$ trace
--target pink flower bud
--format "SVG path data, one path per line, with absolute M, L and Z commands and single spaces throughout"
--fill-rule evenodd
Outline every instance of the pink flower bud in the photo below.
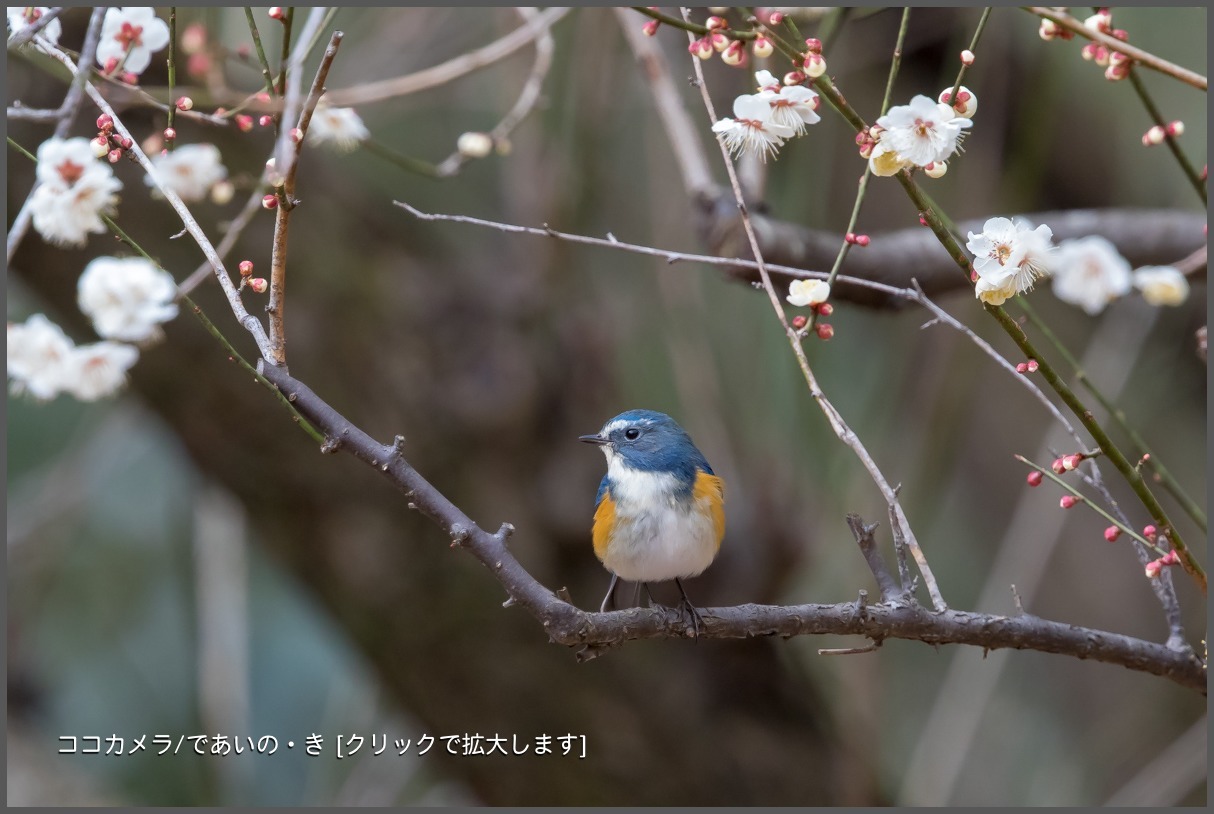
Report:
M 774 50 L 771 40 L 761 35 L 755 38 L 752 49 L 756 58 L 765 58 L 771 56 Z
M 1079 498 L 1073 495 L 1063 495 L 1060 501 L 1060 507 L 1063 509 L 1070 509 L 1079 502 Z
M 283 7 L 270 7 L 268 13 L 270 18 L 281 21 L 285 20 L 286 14 Z
M 845 242 L 849 244 L 854 244 L 856 240 L 855 234 L 851 232 L 845 233 Z
M 1109 526 L 1104 531 L 1104 538 L 1111 543 L 1116 541 L 1121 534 L 1121 530 L 1116 526 Z
M 108 154 L 108 160 L 111 164 L 116 163 L 121 159 L 122 155 L 122 150 L 118 149 L 112 149 Z
M 134 86 L 138 84 L 138 77 L 134 72 L 125 71 L 119 77 L 120 81 L 126 84 Z
M 822 50 L 822 43 L 820 39 L 816 38 L 809 38 L 805 40 L 807 52 L 811 54 L 821 54 Z
M 1058 26 L 1051 20 L 1043 19 L 1040 24 L 1038 32 L 1041 39 L 1048 41 L 1053 39 L 1058 36 L 1059 30 Z
M 163 138 L 167 141 L 172 141 L 176 138 L 177 134 L 175 128 L 166 127 L 163 132 Z
M 237 114 L 234 118 L 237 127 L 243 132 L 250 132 L 253 128 L 254 124 L 252 116 L 241 114 Z
M 304 136 L 302 130 L 299 128 L 292 128 L 289 133 L 289 136 L 293 143 L 298 143 L 302 141 Z
M 1166 131 L 1163 127 L 1156 125 L 1147 130 L 1142 139 L 1144 146 L 1158 145 L 1164 142 L 1166 137 Z
M 263 127 L 268 127 L 273 124 L 273 120 L 272 116 L 268 115 L 261 115 L 258 120 L 258 124 Z
M 806 81 L 806 75 L 800 71 L 792 71 L 785 74 L 782 81 L 784 85 L 789 86 L 799 85 Z
M 661 22 L 657 20 L 651 20 L 643 24 L 642 31 L 645 36 L 654 37 L 657 32 Z
M 1015 368 L 1017 373 L 1023 374 L 1027 372 L 1027 363 L 1018 363 Z
M 796 315 L 792 321 L 792 327 L 797 330 L 804 329 L 808 322 L 808 318 L 803 315 Z
M 189 55 L 187 60 L 186 67 L 187 73 L 193 77 L 203 77 L 209 72 L 212 64 L 209 56 L 205 53 L 200 52 Z
M 856 235 L 854 240 L 855 244 L 861 247 L 867 247 L 870 243 L 870 237 L 865 234 Z
M 807 76 L 815 79 L 823 75 L 826 70 L 826 61 L 820 54 L 814 53 L 810 53 L 806 58 L 804 62 L 804 70 Z
M 946 162 L 942 161 L 937 161 L 931 163 L 924 167 L 925 174 L 929 177 L 934 179 L 942 177 L 947 173 L 948 166 Z
M 713 47 L 718 53 L 722 52 L 728 48 L 731 42 L 729 38 L 721 31 L 711 31 L 706 35 Z
M 780 12 L 773 12 L 769 18 L 769 24 L 772 26 L 780 25 L 784 19 L 784 14 Z
M 248 277 L 253 273 L 254 265 L 251 261 L 246 259 L 241 261 L 238 266 L 241 276 Z
M 1158 577 L 1162 570 L 1162 565 L 1160 560 L 1153 560 L 1148 562 L 1144 569 L 1146 577 L 1150 579 L 1154 579 Z
M 276 195 L 268 194 L 262 197 L 262 205 L 264 209 L 272 210 L 278 207 L 278 199 Z
M 1081 50 L 1081 57 L 1086 61 L 1093 61 L 1097 55 L 1099 46 L 1095 43 L 1087 43 Z
M 96 125 L 99 130 L 103 132 L 108 132 L 113 130 L 113 118 L 108 114 L 101 114 L 96 121 Z
M 827 302 L 823 302 L 814 306 L 814 310 L 820 315 L 824 317 L 829 316 L 833 313 L 833 305 Z
M 182 96 L 174 103 L 179 111 L 188 111 L 193 109 L 194 104 L 192 98 L 187 96 Z
M 1034 488 L 1040 485 L 1043 481 L 1043 474 L 1039 471 L 1034 470 L 1027 474 L 1026 481 L 1028 486 Z
M 1166 128 L 1167 134 L 1173 137 L 1178 137 L 1184 134 L 1184 126 L 1183 122 L 1179 120 L 1176 120 L 1169 123 Z
M 725 64 L 736 67 L 740 67 L 745 64 L 746 54 L 742 41 L 738 40 L 730 43 L 730 44 L 721 55 L 722 60 Z
M 188 55 L 192 55 L 200 51 L 205 47 L 207 37 L 205 27 L 199 23 L 193 23 L 186 27 L 181 36 L 180 41 L 181 50 Z
M 1031 373 L 1036 372 L 1039 368 L 1039 363 L 1034 359 L 1030 359 L 1027 363 L 1027 370 Z
M 975 54 L 967 48 L 960 53 L 960 60 L 964 66 L 972 66 L 975 60 Z
M 1111 31 L 1111 35 L 1115 38 L 1121 41 L 1128 41 L 1128 32 L 1123 29 L 1116 29 Z
M 711 16 L 705 21 L 706 28 L 710 31 L 728 28 L 728 22 L 723 17 L 717 16 Z
M 708 60 L 714 53 L 713 43 L 709 37 L 704 37 L 691 42 L 688 49 L 690 53 L 702 60 Z
M 1071 471 L 1077 468 L 1080 463 L 1084 460 L 1084 455 L 1076 453 L 1078 454 L 1065 455 L 1062 459 L 1063 468 L 1068 471 Z
M 119 60 L 115 57 L 109 57 L 103 66 L 102 74 L 111 75 L 117 69 Z
M 817 336 L 822 340 L 830 340 L 834 335 L 834 329 L 830 324 L 824 323 L 819 323 L 816 327 Z
M 109 141 L 104 135 L 97 138 L 90 140 L 90 146 L 94 157 L 99 159 L 107 157 L 110 150 Z
M 249 281 L 249 287 L 256 293 L 260 294 L 265 292 L 268 287 L 268 282 L 263 278 L 251 278 Z
M 1162 565 L 1174 565 L 1179 564 L 1179 560 L 1178 555 L 1175 549 L 1170 550 L 1159 560 Z
M 1157 538 L 1157 528 L 1153 525 L 1148 525 L 1143 528 L 1143 537 L 1150 542 L 1154 542 Z
M 1056 474 L 1062 474 L 1066 471 L 1061 458 L 1059 458 L 1054 460 L 1051 464 L 1051 470 Z
M 259 102 L 263 104 L 269 103 L 271 99 L 270 94 L 266 91 L 261 91 L 256 94 L 254 98 Z

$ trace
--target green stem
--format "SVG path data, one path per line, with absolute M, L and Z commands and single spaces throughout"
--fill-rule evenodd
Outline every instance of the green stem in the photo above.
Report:
M 283 21 L 283 35 L 277 84 L 277 94 L 281 96 L 285 95 L 286 70 L 291 48 L 291 36 L 294 11 L 294 7 L 287 7 Z
M 888 110 L 895 79 L 900 68 L 903 47 L 909 24 L 911 7 L 904 7 L 894 50 L 881 109 L 881 116 L 885 115 Z
M 1148 540 L 1139 533 L 1117 520 L 1095 503 L 1086 499 L 1080 492 L 1054 473 L 1051 469 L 1039 465 L 1016 453 L 1014 458 L 1041 473 L 1065 489 L 1098 514 L 1131 537 L 1161 556 L 1165 556 L 1167 552 Z
M 1183 172 L 1201 199 L 1203 205 L 1207 205 L 1207 192 L 1199 174 L 1180 146 L 1177 140 L 1168 130 L 1166 122 L 1135 69 L 1131 67 L 1128 74 L 1130 81 L 1152 120 L 1164 130 L 1166 143 L 1179 164 Z
M 273 98 L 276 94 L 272 75 L 256 23 L 252 7 L 244 7 L 247 23 L 252 37 L 264 80 L 266 92 Z
M 1207 515 L 1175 479 L 1163 463 L 1150 448 L 1142 437 L 1129 423 L 1124 411 L 1114 405 L 1090 379 L 1076 358 L 1039 316 L 1025 298 L 1019 298 L 1018 303 L 1031 322 L 1056 349 L 1073 370 L 1076 378 L 1113 418 L 1129 438 L 1140 455 L 1147 455 L 1149 464 L 1159 477 L 1159 481 L 1201 529 L 1203 533 L 1207 532 Z
M 985 27 L 992 10 L 992 7 L 986 7 L 983 11 L 974 33 L 968 50 L 972 53 L 974 52 Z M 958 74 L 949 96 L 949 103 L 954 105 L 965 74 L 969 67 L 963 63 L 958 72 Z
M 699 25 L 682 20 L 645 7 L 630 7 L 635 11 L 678 29 L 702 36 L 710 32 L 706 26 Z M 723 29 L 722 32 L 731 39 L 752 40 L 757 36 L 757 31 L 744 31 Z
M 373 139 L 366 139 L 361 146 L 368 152 L 402 169 L 432 178 L 442 178 L 437 168 L 434 164 L 423 160 L 403 155 L 377 142 Z

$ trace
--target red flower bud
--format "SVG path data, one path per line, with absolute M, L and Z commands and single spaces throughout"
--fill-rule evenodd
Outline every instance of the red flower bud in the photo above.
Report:
M 1116 526 L 1109 526 L 1104 531 L 1104 538 L 1110 543 L 1115 542 L 1119 537 L 1122 531 Z
M 830 324 L 824 323 L 819 323 L 816 327 L 816 332 L 818 337 L 823 340 L 828 340 L 832 338 L 834 334 L 834 329 Z
M 1060 507 L 1064 509 L 1070 509 L 1079 502 L 1079 498 L 1073 495 L 1067 495 L 1063 496 L 1060 500 Z
M 1043 474 L 1039 471 L 1034 470 L 1029 473 L 1026 478 L 1027 485 L 1034 488 L 1040 485 L 1043 481 Z

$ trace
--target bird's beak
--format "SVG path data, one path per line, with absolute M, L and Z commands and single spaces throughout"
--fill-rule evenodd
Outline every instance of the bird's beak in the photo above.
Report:
M 606 445 L 609 443 L 608 439 L 596 434 L 588 435 L 580 436 L 578 440 L 583 442 L 601 446 Z

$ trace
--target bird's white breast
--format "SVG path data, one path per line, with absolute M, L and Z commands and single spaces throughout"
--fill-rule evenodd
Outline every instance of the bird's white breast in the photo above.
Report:
M 709 507 L 686 493 L 682 498 L 675 497 L 681 485 L 673 474 L 639 470 L 628 467 L 618 455 L 606 449 L 611 492 L 615 508 L 615 523 L 603 560 L 605 566 L 622 579 L 637 582 L 662 581 L 698 575 L 706 569 L 717 553 L 718 543 Z

